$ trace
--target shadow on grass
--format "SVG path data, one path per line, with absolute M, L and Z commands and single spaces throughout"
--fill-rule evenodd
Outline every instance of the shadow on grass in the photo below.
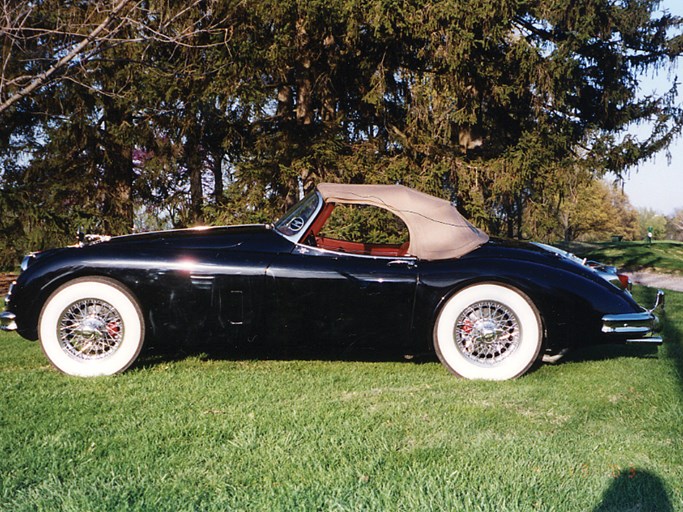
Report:
M 188 341 L 184 343 L 169 345 L 166 340 L 160 339 L 149 344 L 133 366 L 139 368 L 153 367 L 158 364 L 181 361 L 188 358 L 198 357 L 203 360 L 245 361 L 250 360 L 379 362 L 406 362 L 417 364 L 439 362 L 436 355 L 433 351 L 417 352 L 413 348 L 397 347 L 375 347 L 372 340 L 364 339 L 345 344 L 333 343 L 327 345 L 323 339 L 315 342 L 289 343 L 280 345 L 264 343 L 258 339 L 252 343 L 246 342 L 235 344 L 220 340 Z M 662 334 L 665 341 L 662 347 L 647 345 L 604 344 L 584 347 L 573 351 L 553 365 L 559 365 L 572 362 L 610 360 L 621 358 L 636 358 L 641 359 L 665 357 L 671 360 L 676 368 L 679 376 L 679 386 L 683 400 L 683 351 L 681 345 L 681 333 L 672 322 L 668 322 L 661 314 L 664 325 Z M 639 294 L 639 302 L 653 305 L 657 290 L 650 288 L 643 288 Z
M 683 294 L 674 292 L 667 292 L 666 305 L 666 309 L 664 313 L 658 313 L 663 326 L 661 334 L 664 340 L 662 345 L 658 352 L 663 357 L 669 360 L 676 371 L 681 401 L 683 401 L 683 334 L 677 324 L 683 316 L 681 309 L 683 305 Z M 641 303 L 650 304 L 654 303 L 655 298 L 657 291 L 653 288 L 646 288 L 641 291 L 639 298 Z
M 401 348 L 374 347 L 369 344 L 354 343 L 345 345 L 333 344 L 326 346 L 322 344 L 298 344 L 292 343 L 275 347 L 257 342 L 234 345 L 213 341 L 196 344 L 186 344 L 169 346 L 161 342 L 154 343 L 144 350 L 134 367 L 142 368 L 164 363 L 180 361 L 190 357 L 198 357 L 204 360 L 244 361 L 248 360 L 309 361 L 385 362 L 407 362 L 415 364 L 438 362 L 436 354 L 432 352 L 417 353 L 413 350 Z
M 556 363 L 558 365 L 573 362 L 611 360 L 621 358 L 654 359 L 659 358 L 659 350 L 657 346 L 643 345 L 611 344 L 601 344 L 599 345 L 589 346 L 578 348 L 569 352 L 566 356 Z
M 617 469 L 613 475 L 614 479 L 609 487 L 605 492 L 599 505 L 595 508 L 593 512 L 605 512 L 629 510 L 667 512 L 674 510 L 665 485 L 661 478 L 654 474 L 637 468 Z M 663 323 L 662 335 L 665 341 L 659 350 L 654 350 L 655 355 L 659 354 L 662 358 L 668 359 L 676 371 L 680 395 L 679 399 L 683 402 L 683 336 L 673 319 L 669 319 L 666 312 L 659 315 Z M 652 350 L 647 347 L 631 346 L 602 347 L 600 355 L 605 358 L 617 355 L 616 349 L 622 348 L 621 356 L 649 357 Z M 677 294 L 669 294 L 667 308 L 670 314 L 680 308 L 680 299 L 683 295 Z M 641 301 L 651 304 L 657 291 L 653 289 L 646 289 L 641 291 Z
M 593 512 L 611 512 L 634 511 L 670 512 L 674 510 L 665 487 L 661 479 L 652 473 L 635 468 L 629 468 L 624 470 L 616 470 L 611 484 L 604 494 L 599 505 L 593 509 Z
M 623 254 L 621 258 L 620 265 L 624 270 L 631 271 L 636 271 L 645 268 L 655 269 L 662 267 L 666 267 L 665 263 L 671 259 L 664 257 L 668 248 L 670 250 L 673 244 L 662 243 L 653 246 L 649 246 L 645 243 L 640 243 L 629 247 L 623 250 Z M 615 248 L 620 249 L 619 245 L 613 245 L 605 249 Z M 603 258 L 607 258 L 606 254 Z
M 680 273 L 683 269 L 683 243 L 674 241 L 655 241 L 650 245 L 644 241 L 634 241 L 632 242 L 581 242 L 557 243 L 558 247 L 586 258 L 599 261 L 617 266 L 626 271 L 635 271 L 651 269 L 661 269 L 667 272 Z
M 673 322 L 667 321 L 665 316 L 664 323 L 663 336 L 665 340 L 663 344 L 662 351 L 665 357 L 669 359 L 676 370 L 681 396 L 683 402 L 683 336 L 679 328 Z

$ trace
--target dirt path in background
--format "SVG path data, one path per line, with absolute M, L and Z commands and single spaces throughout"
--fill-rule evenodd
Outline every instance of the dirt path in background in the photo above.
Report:
M 683 276 L 642 271 L 628 273 L 633 283 L 650 287 L 683 292 Z
M 12 281 L 16 279 L 17 275 L 15 274 L 10 274 L 0 273 L 0 310 L 2 310 L 3 304 L 3 300 L 7 292 Z

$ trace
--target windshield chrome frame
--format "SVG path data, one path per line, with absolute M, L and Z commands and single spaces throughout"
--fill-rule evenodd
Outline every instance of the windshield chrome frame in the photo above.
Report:
M 295 244 L 298 244 L 303 237 L 308 231 L 313 223 L 320 213 L 324 205 L 324 201 L 319 191 L 315 190 L 311 193 L 317 197 L 317 203 L 316 207 L 301 229 L 291 235 L 287 235 L 279 230 L 276 225 L 284 218 L 307 197 L 302 198 L 302 200 L 289 210 L 277 221 L 273 225 L 275 233 L 276 232 L 283 237 Z
M 297 250 L 303 253 L 311 251 L 317 251 L 336 256 L 350 256 L 367 259 L 384 260 L 391 261 L 393 260 L 411 262 L 417 262 L 418 260 L 414 255 L 394 256 L 370 255 L 335 251 L 335 250 L 309 246 L 303 242 L 303 238 L 310 228 L 321 212 L 325 204 L 323 197 L 319 191 L 315 189 L 314 193 L 318 200 L 316 207 L 301 229 L 292 235 L 287 235 L 282 232 L 276 227 L 280 220 L 286 217 L 303 199 L 273 224 L 273 230 L 281 236 L 285 238 L 297 246 Z

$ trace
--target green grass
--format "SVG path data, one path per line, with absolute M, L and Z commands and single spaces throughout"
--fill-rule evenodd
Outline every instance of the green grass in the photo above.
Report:
M 654 241 L 651 246 L 646 242 L 581 243 L 571 244 L 567 249 L 573 252 L 579 256 L 615 265 L 626 270 L 647 270 L 670 273 L 683 273 L 683 242 L 665 241 Z
M 267 360 L 194 356 L 177 360 L 161 357 L 149 358 L 127 373 L 116 377 L 85 380 L 63 376 L 50 367 L 36 344 L 9 333 L 0 335 L 0 511 L 45 510 L 86 511 L 107 510 L 280 510 L 661 511 L 683 510 L 683 294 L 668 295 L 667 341 L 661 348 L 603 347 L 579 351 L 561 364 L 547 365 L 516 381 L 499 383 L 471 382 L 454 379 L 436 362 L 390 362 Z M 653 290 L 638 289 L 642 303 L 651 303 Z

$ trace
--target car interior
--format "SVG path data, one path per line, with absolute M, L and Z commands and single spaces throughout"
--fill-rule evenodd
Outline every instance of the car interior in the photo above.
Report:
M 408 230 L 403 221 L 388 211 L 374 206 L 327 203 L 317 218 L 302 239 L 304 244 L 323 249 L 338 252 L 370 256 L 393 257 L 408 257 L 410 244 Z M 368 228 L 362 220 L 372 218 L 383 227 L 382 231 L 390 234 L 379 239 L 376 231 Z

